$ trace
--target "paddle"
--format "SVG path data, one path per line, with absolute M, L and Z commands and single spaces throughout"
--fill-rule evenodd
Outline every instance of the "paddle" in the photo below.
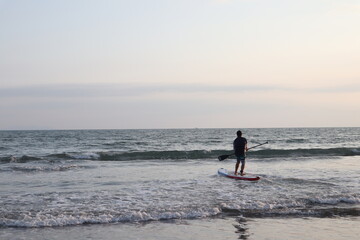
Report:
M 222 155 L 217 158 L 219 159 L 217 160 L 222 161 L 235 154 L 236 153 L 231 153 L 233 154 L 226 155 Z M 248 150 L 258 147 L 269 143 L 267 142 L 265 142 L 254 146 L 250 148 L 248 148 Z

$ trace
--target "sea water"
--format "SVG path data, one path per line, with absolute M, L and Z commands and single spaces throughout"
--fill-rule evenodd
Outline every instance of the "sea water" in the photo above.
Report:
M 236 136 L 237 129 L 94 130 L 24 131 L 0 131 L 0 239 L 14 239 L 22 234 L 28 239 L 37 239 L 50 229 L 69 228 L 76 229 L 85 227 L 95 229 L 99 226 L 125 226 L 142 223 L 168 226 L 168 221 L 180 221 L 195 220 L 204 223 L 211 221 L 242 219 L 255 221 L 253 228 L 259 222 L 268 223 L 298 221 L 297 219 L 315 219 L 323 223 L 333 220 L 359 225 L 360 220 L 360 128 L 271 128 L 265 129 L 241 129 L 249 147 L 268 141 L 266 145 L 250 150 L 247 155 L 245 172 L 259 175 L 261 180 L 254 182 L 238 181 L 222 177 L 217 174 L 218 168 L 234 169 L 235 158 L 218 161 L 217 156 L 232 153 L 232 143 Z

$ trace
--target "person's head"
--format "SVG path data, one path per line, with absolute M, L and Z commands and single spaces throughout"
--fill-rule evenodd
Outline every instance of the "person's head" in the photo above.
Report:
M 240 137 L 242 136 L 242 133 L 239 129 L 237 132 L 237 136 Z

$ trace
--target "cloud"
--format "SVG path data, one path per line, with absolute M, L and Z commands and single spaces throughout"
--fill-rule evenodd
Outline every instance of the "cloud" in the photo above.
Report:
M 190 93 L 238 93 L 267 92 L 276 91 L 314 93 L 341 93 L 360 92 L 360 85 L 356 84 L 350 85 L 332 86 L 317 88 L 303 88 L 287 86 L 269 85 L 222 85 L 190 84 L 157 84 L 147 85 L 125 84 L 59 84 L 55 85 L 37 85 L 17 87 L 0 88 L 0 98 L 93 98 L 116 97 L 143 97 L 162 94 Z
M 250 85 L 236 86 L 222 86 L 193 84 L 175 84 L 171 85 L 157 84 L 150 85 L 120 84 L 73 84 L 75 85 L 68 84 L 66 85 L 38 85 L 7 88 L 0 88 L 0 98 L 18 97 L 47 98 L 73 98 L 96 97 L 119 97 L 142 96 L 165 93 L 192 93 L 203 92 L 207 93 L 214 92 L 233 92 L 256 91 L 261 91 L 274 90 L 274 87 L 268 86 L 255 86 Z
M 37 85 L 12 88 L 0 88 L 0 107 L 2 114 L 0 121 L 0 129 L 44 129 L 105 128 L 158 128 L 181 127 L 222 127 L 237 126 L 241 118 L 241 124 L 248 127 L 295 126 L 315 126 L 311 124 L 320 122 L 328 126 L 357 126 L 359 115 L 356 111 L 360 89 L 359 85 L 330 86 L 325 88 L 302 88 L 272 85 L 229 85 L 225 86 L 200 84 L 158 84 L 148 85 L 126 84 L 71 84 L 67 85 Z
M 165 94 L 182 94 L 203 93 L 207 94 L 216 93 L 241 93 L 262 92 L 283 91 L 290 92 L 333 93 L 337 93 L 356 92 L 360 91 L 360 85 L 350 85 L 315 88 L 301 88 L 271 85 L 226 85 L 222 86 L 216 85 L 194 84 L 157 84 L 147 85 L 125 84 L 67 84 L 65 85 L 37 85 L 17 87 L 7 88 L 0 88 L 0 98 L 31 98 L 35 99 L 48 98 L 52 99 L 61 98 L 69 99 L 74 98 L 96 98 L 119 97 L 144 97 Z

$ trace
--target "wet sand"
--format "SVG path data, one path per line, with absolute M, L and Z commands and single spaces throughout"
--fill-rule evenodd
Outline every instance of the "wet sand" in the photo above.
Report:
M 340 218 L 249 218 L 251 219 L 227 217 L 229 218 L 196 219 L 192 220 L 156 221 L 144 224 L 139 223 L 123 224 L 109 224 L 87 225 L 67 227 L 43 228 L 28 229 L 16 228 L 0 229 L 0 238 L 4 240 L 33 240 L 52 239 L 56 240 L 69 239 L 78 240 L 87 239 L 100 239 L 105 240 L 122 239 L 135 240 L 139 239 L 144 240 L 154 239 L 161 240 L 175 239 L 173 240 L 206 239 L 243 239 L 266 240 L 271 239 L 282 240 L 297 240 L 304 239 L 321 240 L 325 239 L 342 240 L 357 239 L 360 234 L 360 217 Z

